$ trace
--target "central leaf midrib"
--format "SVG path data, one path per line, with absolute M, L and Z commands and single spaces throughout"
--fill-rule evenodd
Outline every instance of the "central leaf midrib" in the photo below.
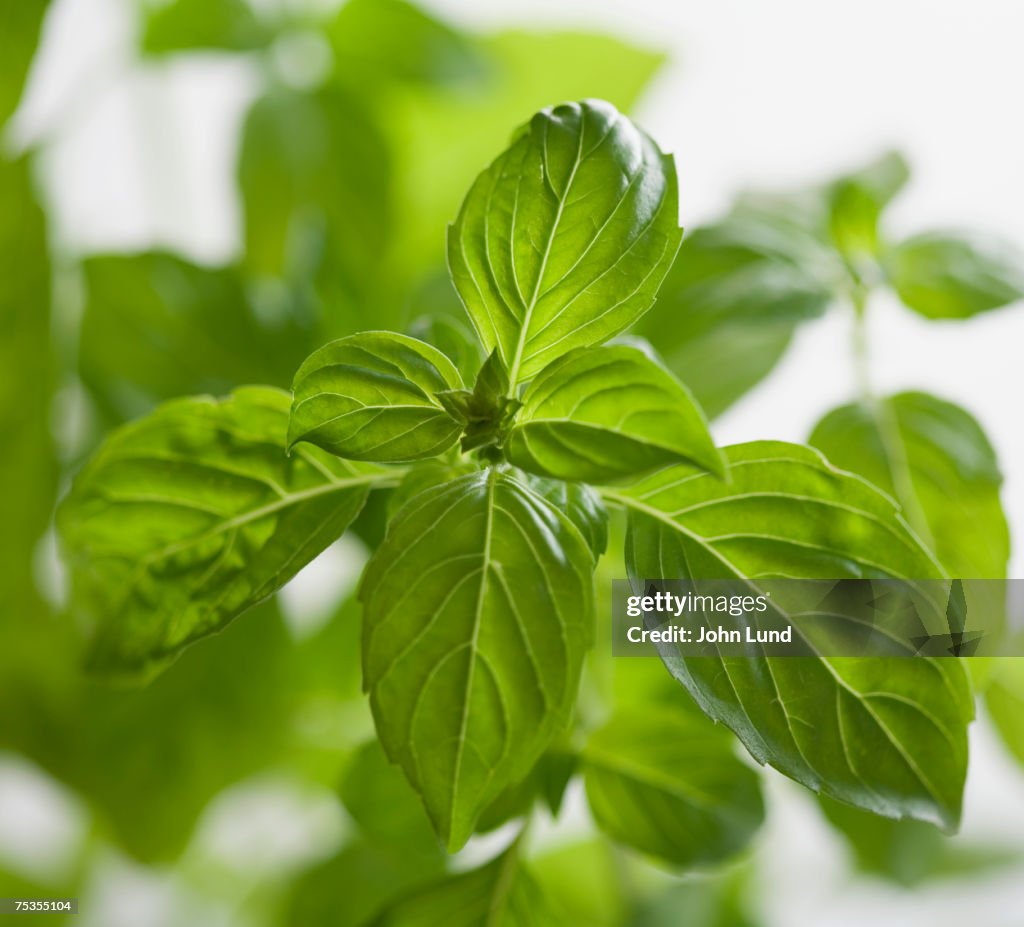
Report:
M 574 181 L 582 159 L 585 122 L 581 121 L 578 146 L 572 169 L 560 198 L 555 218 L 548 236 L 534 288 L 529 304 L 526 306 L 512 363 L 510 367 L 510 380 L 509 395 L 514 397 L 518 381 L 519 371 L 533 313 L 537 304 L 547 265 L 552 249 L 553 243 Z M 546 158 L 541 168 L 547 172 Z M 515 260 L 513 256 L 513 272 Z

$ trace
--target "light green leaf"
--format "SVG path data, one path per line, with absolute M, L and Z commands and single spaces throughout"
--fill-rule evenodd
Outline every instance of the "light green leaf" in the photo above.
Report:
M 433 457 L 454 445 L 461 431 L 460 424 L 449 415 L 435 396 L 437 392 L 462 388 L 462 380 L 453 364 L 440 351 L 416 339 L 390 332 L 364 332 L 334 341 L 314 352 L 300 368 L 295 377 L 288 440 L 289 448 L 300 442 L 310 443 L 347 459 L 395 462 Z
M 621 712 L 591 736 L 583 750 L 583 768 L 588 800 L 598 826 L 615 840 L 677 866 L 694 867 L 718 862 L 742 850 L 763 821 L 764 811 L 757 774 L 735 756 L 733 737 L 698 714 L 662 706 Z
M 557 479 L 602 483 L 639 475 L 674 462 L 689 461 L 720 475 L 724 473 L 721 457 L 711 438 L 705 417 L 686 388 L 638 348 L 619 345 L 596 348 L 580 348 L 560 357 L 543 370 L 524 393 L 522 407 L 507 442 L 508 460 L 522 469 Z
M 896 498 L 919 535 L 928 544 L 951 576 L 963 578 L 1004 578 L 1009 555 L 1009 534 L 999 495 L 1002 478 L 992 446 L 974 418 L 962 408 L 925 393 L 908 392 L 885 398 L 843 406 L 827 414 L 815 427 L 808 442 L 822 451 L 833 464 L 861 475 Z
M 328 25 L 327 34 L 342 75 L 357 75 L 368 84 L 379 84 L 394 81 L 422 82 L 430 86 L 478 81 L 487 77 L 487 63 L 469 36 L 460 34 L 446 24 L 432 17 L 415 5 L 401 0 L 348 0 Z
M 475 180 L 448 235 L 448 257 L 455 285 L 487 350 L 497 348 L 510 373 L 512 386 L 528 380 L 559 355 L 573 348 L 601 343 L 628 327 L 650 307 L 679 245 L 677 182 L 673 160 L 607 102 L 585 101 L 541 110 L 505 152 Z
M 173 0 L 169 3 L 142 5 L 145 17 L 141 38 L 142 52 L 155 55 L 202 49 L 233 51 L 248 51 L 269 45 L 274 33 L 267 25 L 261 23 L 246 0 Z
M 991 680 L 985 692 L 986 704 L 993 721 L 1007 747 L 1020 764 L 1024 766 L 1024 658 L 1003 658 L 994 661 Z
M 380 738 L 391 760 L 399 763 L 421 795 L 436 830 L 450 851 L 460 848 L 472 832 L 478 815 L 505 787 L 523 778 L 567 719 L 574 702 L 584 653 L 592 638 L 592 554 L 566 516 L 508 474 L 489 469 L 428 490 L 413 498 L 391 523 L 385 540 L 368 564 L 359 593 L 365 605 L 363 658 L 364 676 Z
M 1008 305 L 1024 298 L 1024 262 L 1019 254 L 1004 243 L 939 233 L 926 233 L 911 238 L 894 247 L 886 256 L 885 267 L 889 281 L 901 300 L 910 308 L 929 319 L 961 319 Z
M 660 645 L 660 657 L 707 714 L 731 727 L 758 762 L 767 763 L 812 789 L 882 815 L 923 819 L 953 830 L 959 821 L 967 758 L 966 729 L 974 711 L 966 674 L 957 660 L 916 658 L 684 657 L 674 645 Z M 938 566 L 907 527 L 893 501 L 860 478 L 837 470 L 810 448 L 778 442 L 755 442 L 725 449 L 730 471 L 729 484 L 684 465 L 662 471 L 626 491 L 605 492 L 606 497 L 627 507 L 631 515 L 626 557 L 632 578 L 748 578 L 753 588 L 759 577 L 855 578 L 890 577 L 914 580 L 942 576 Z
M 739 209 L 720 223 L 686 235 L 653 309 L 639 321 L 636 331 L 654 341 L 669 368 L 685 382 L 706 412 L 715 417 L 764 378 L 782 357 L 799 323 L 822 314 L 832 298 L 833 279 L 839 279 L 839 263 L 807 229 L 784 220 L 781 213 Z
M 879 220 L 884 209 L 903 188 L 911 176 L 909 166 L 901 153 L 893 151 L 885 154 L 860 170 L 840 178 L 830 185 L 827 194 L 829 209 L 829 231 L 836 248 L 854 265 L 865 257 L 873 258 L 879 250 Z
M 532 875 L 524 866 L 518 851 L 518 844 L 483 867 L 453 876 L 437 884 L 415 892 L 389 908 L 373 923 L 375 927 L 557 927 L 561 922 L 554 914 L 545 896 Z
M 237 391 L 225 401 L 199 398 L 169 402 L 147 417 L 114 432 L 78 476 L 58 515 L 63 547 L 75 573 L 81 603 L 97 623 L 89 656 L 92 669 L 109 674 L 136 674 L 163 666 L 189 643 L 221 629 L 236 616 L 277 590 L 342 533 L 362 507 L 370 487 L 389 475 L 355 468 L 314 449 L 303 449 L 287 458 L 284 452 L 289 396 L 277 389 L 249 387 Z

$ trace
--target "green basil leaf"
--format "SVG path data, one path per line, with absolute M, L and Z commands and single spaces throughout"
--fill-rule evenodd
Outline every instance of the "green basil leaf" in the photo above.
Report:
M 454 283 L 487 350 L 498 349 L 514 386 L 529 379 L 554 359 L 572 348 L 601 343 L 628 327 L 650 307 L 679 245 L 677 180 L 673 160 L 607 102 L 587 101 L 541 110 L 506 151 L 474 182 L 448 235 L 448 254 Z
M 429 855 L 440 855 L 441 851 L 429 821 L 424 812 L 422 804 L 398 768 L 389 763 L 378 741 L 374 739 L 357 750 L 342 778 L 339 789 L 341 800 L 366 837 L 376 842 L 400 846 L 405 852 Z
M 508 437 L 506 450 L 509 461 L 525 470 L 557 479 L 602 483 L 639 475 L 677 461 L 690 461 L 721 476 L 724 472 L 721 456 L 711 438 L 705 417 L 686 388 L 638 348 L 620 345 L 577 349 L 550 363 L 530 385 L 523 396 L 523 406 Z
M 26 3 L 6 4 L 0 14 L 0 126 L 6 123 L 17 107 L 23 91 L 26 78 L 35 53 L 43 22 L 49 6 L 48 0 L 35 0 Z
M 885 268 L 890 283 L 905 305 L 928 319 L 963 319 L 1008 305 L 1024 298 L 1024 276 L 1021 257 L 1004 243 L 938 233 L 926 233 L 911 238 L 894 247 L 886 256 Z
M 309 442 L 340 457 L 357 460 L 402 461 L 434 457 L 454 445 L 462 429 L 435 397 L 436 392 L 463 387 L 457 368 L 438 350 L 413 338 L 389 332 L 365 332 L 336 340 L 314 352 L 296 373 L 293 389 L 294 395 L 288 433 L 289 448 L 300 442 Z
M 957 660 L 916 658 L 684 657 L 674 645 L 659 646 L 661 659 L 707 714 L 731 727 L 754 757 L 814 790 L 888 817 L 915 817 L 953 830 L 959 821 L 967 759 L 966 728 L 974 712 L 967 676 Z M 607 492 L 606 497 L 627 507 L 630 513 L 627 559 L 630 575 L 639 578 L 749 578 L 783 576 L 834 578 L 888 577 L 915 579 L 941 576 L 940 568 L 907 527 L 894 502 L 859 477 L 835 469 L 812 449 L 778 442 L 755 442 L 726 449 L 731 482 L 726 483 L 685 465 L 667 469 L 624 491 Z
M 1002 479 L 994 450 L 977 421 L 964 409 L 925 393 L 908 392 L 886 398 L 843 406 L 828 413 L 815 427 L 808 442 L 822 451 L 833 464 L 861 475 L 899 500 L 910 522 L 952 576 L 964 578 L 1005 578 L 1009 554 L 1009 531 L 999 496 Z
M 375 115 L 358 95 L 332 84 L 311 92 L 275 88 L 256 102 L 247 115 L 242 134 L 237 174 L 244 212 L 244 270 L 272 291 L 284 282 L 301 291 L 314 290 L 329 334 L 343 335 L 362 328 L 399 328 L 402 317 L 398 307 L 378 303 L 377 295 L 389 278 L 381 269 L 381 260 L 392 230 L 392 151 Z
M 45 220 L 33 190 L 30 164 L 26 158 L 11 164 L 0 157 L 0 272 L 0 317 L 4 329 L 0 345 L 0 363 L 6 374 L 0 382 L 0 424 L 4 437 L 4 450 L 0 460 L 0 483 L 3 487 L 3 531 L 0 537 L 0 613 L 9 617 L 10 624 L 35 621 L 34 608 L 38 601 L 33 575 L 33 561 L 37 543 L 49 525 L 57 487 L 58 461 L 50 427 L 55 384 L 50 317 L 50 267 Z M 7 8 L 2 18 L 28 16 L 28 9 L 37 4 L 18 4 Z M 13 39 L 4 31 L 14 24 L 6 23 L 0 30 L 0 47 Z M 0 68 L 6 70 L 17 61 L 0 56 Z M 0 94 L 7 89 L 0 80 Z
M 833 281 L 842 269 L 817 238 L 799 226 L 795 228 L 776 213 L 747 215 L 744 211 L 686 236 L 652 310 L 642 318 L 634 330 L 655 342 L 668 367 L 685 382 L 708 415 L 718 415 L 772 371 L 784 353 L 799 323 L 822 315 L 832 298 Z
M 91 257 L 82 263 L 85 296 L 79 345 L 79 370 L 92 396 L 108 419 L 117 423 L 146 414 L 161 400 L 208 393 L 220 396 L 239 386 L 256 382 L 287 388 L 296 369 L 318 341 L 312 320 L 303 320 L 291 303 L 281 304 L 263 316 L 236 268 L 205 268 L 165 252 Z
M 1024 658 L 1004 658 L 995 661 L 991 680 L 985 692 L 986 703 L 991 717 L 1005 744 L 1020 764 L 1024 766 Z
M 249 607 L 276 591 L 343 532 L 362 506 L 371 485 L 382 480 L 381 472 L 361 470 L 309 448 L 286 458 L 284 451 L 289 396 L 277 389 L 249 387 L 222 401 L 200 398 L 173 401 L 158 408 L 152 415 L 115 431 L 77 477 L 59 512 L 59 532 L 75 573 L 82 606 L 98 621 L 89 657 L 92 668 L 103 673 L 136 674 L 162 667 L 189 643 L 217 631 Z
M 589 738 L 583 752 L 583 770 L 588 800 L 598 826 L 615 840 L 675 865 L 690 867 L 718 862 L 742 850 L 763 821 L 764 811 L 757 773 L 735 757 L 733 739 L 725 729 L 714 725 L 698 713 L 660 707 L 620 712 Z
M 451 876 L 443 881 L 415 892 L 386 909 L 373 923 L 375 927 L 481 927 L 556 927 L 563 922 L 555 916 L 545 895 L 520 858 L 517 844 L 481 868 Z
M 524 478 L 531 489 L 565 514 L 583 535 L 595 558 L 599 558 L 606 551 L 608 540 L 608 513 L 598 493 L 584 483 L 572 483 L 524 474 Z
M 849 260 L 856 261 L 864 256 L 874 257 L 879 250 L 879 220 L 884 209 L 903 188 L 911 176 L 909 166 L 900 152 L 889 152 L 860 170 L 840 178 L 831 185 L 827 192 L 829 203 L 829 231 L 836 248 Z
M 409 335 L 432 345 L 449 357 L 458 369 L 464 380 L 472 380 L 484 361 L 478 341 L 470 326 L 461 319 L 445 313 L 438 312 L 417 316 L 407 329 Z M 445 283 L 450 289 L 450 282 L 445 278 Z
M 141 42 L 143 53 L 155 55 L 202 49 L 233 51 L 248 51 L 265 47 L 273 39 L 273 31 L 259 20 L 248 3 L 243 0 L 174 0 L 166 4 L 145 6 Z
M 487 79 L 487 63 L 468 35 L 463 35 L 406 0 L 348 0 L 327 26 L 327 35 L 342 74 L 356 76 L 368 85 L 399 81 L 424 83 L 430 86 L 466 83 Z
M 390 524 L 387 536 L 366 567 L 360 593 L 364 606 L 364 678 L 382 744 L 420 793 L 436 830 L 450 851 L 460 848 L 472 832 L 478 815 L 505 787 L 523 778 L 565 722 L 574 703 L 584 652 L 592 637 L 593 558 L 581 536 L 562 513 L 506 473 L 492 470 L 469 475 L 415 496 Z

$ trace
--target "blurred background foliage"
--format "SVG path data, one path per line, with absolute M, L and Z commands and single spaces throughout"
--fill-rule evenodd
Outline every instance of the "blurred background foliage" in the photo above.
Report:
M 337 9 L 253 8 L 243 0 L 175 0 L 138 7 L 138 53 L 156 63 L 201 50 L 246 57 L 257 64 L 261 87 L 244 120 L 236 159 L 244 245 L 236 260 L 212 268 L 167 251 L 81 255 L 64 248 L 48 227 L 33 166 L 41 151 L 6 145 L 0 163 L 0 414 L 3 508 L 0 580 L 0 789 L 28 767 L 64 788 L 79 823 L 71 854 L 59 865 L 26 866 L 6 847 L 0 855 L 0 895 L 82 895 L 84 922 L 97 924 L 106 885 L 170 885 L 160 913 L 101 923 L 363 925 L 403 892 L 422 890 L 449 869 L 407 784 L 380 754 L 360 687 L 358 618 L 349 583 L 334 581 L 334 601 L 312 607 L 271 600 L 184 656 L 147 688 L 123 690 L 95 683 L 79 673 L 79 629 L 55 562 L 49 527 L 58 490 L 105 432 L 166 399 L 258 382 L 287 386 L 301 359 L 329 337 L 369 328 L 401 329 L 431 341 L 470 366 L 478 360 L 444 264 L 444 230 L 470 180 L 533 111 L 558 100 L 601 96 L 628 112 L 664 62 L 660 53 L 609 36 L 579 32 L 464 33 L 403 0 L 349 0 Z M 689 233 L 658 303 L 639 326 L 715 417 L 761 381 L 781 358 L 798 327 L 856 289 L 860 256 L 877 245 L 879 213 L 906 180 L 906 165 L 892 155 L 822 188 L 785 195 L 745 195 L 721 221 Z M 751 860 L 681 880 L 584 830 L 541 845 L 530 857 L 530 891 L 546 897 L 563 924 L 709 927 L 756 925 L 756 867 Z M 902 884 L 999 865 L 1007 855 L 992 848 L 960 849 L 927 825 L 891 822 L 829 803 L 822 815 L 847 840 L 853 865 Z M 273 847 L 287 842 L 281 821 L 253 829 L 244 866 L 217 845 L 216 809 L 240 788 L 269 774 L 302 784 L 329 833 L 277 865 Z M 49 5 L 41 0 L 0 4 L 0 125 L 18 106 Z M 582 710 L 602 715 L 602 685 L 637 698 L 686 700 L 657 665 L 614 666 L 601 651 L 592 657 Z M 536 802 L 579 807 L 565 754 L 546 759 L 540 775 L 487 814 L 489 830 Z M 1012 749 L 1024 759 L 1024 676 L 1009 664 L 992 675 L 991 708 Z M 985 525 L 1002 523 L 995 461 L 979 463 L 975 486 Z M 980 285 L 965 305 L 937 305 L 918 289 L 906 299 L 927 315 L 970 314 L 1000 303 Z M 815 434 L 846 467 L 865 463 L 828 430 L 827 418 Z M 372 545 L 383 525 L 383 501 L 362 515 L 358 533 Z M 487 887 L 487 867 L 458 878 L 467 898 Z M 471 870 L 495 854 L 486 842 L 455 862 Z M 1005 574 L 1005 543 L 980 566 L 990 575 Z M 969 525 L 935 525 L 940 540 Z M 921 467 L 933 474 L 949 461 L 927 458 Z M 927 248 L 902 255 L 905 263 L 928 259 Z M 350 562 L 363 556 L 357 541 L 344 553 Z M 621 574 L 621 564 L 605 562 L 606 576 Z M 937 500 L 949 486 L 927 488 Z M 239 799 L 234 820 L 249 813 Z

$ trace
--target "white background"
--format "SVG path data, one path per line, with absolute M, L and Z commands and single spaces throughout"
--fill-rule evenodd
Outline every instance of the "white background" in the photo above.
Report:
M 605 30 L 672 53 L 672 62 L 660 75 L 637 115 L 664 148 L 675 152 L 681 180 L 683 224 L 690 228 L 713 217 L 744 186 L 784 186 L 817 181 L 896 145 L 908 154 L 915 179 L 891 215 L 891 232 L 900 234 L 938 225 L 996 231 L 1024 247 L 1024 119 L 1024 4 L 1017 0 L 739 0 L 516 0 L 430 0 L 427 4 L 460 23 L 487 29 L 511 25 L 579 27 Z M 210 263 L 226 259 L 238 248 L 238 218 L 231 181 L 238 121 L 257 84 L 247 64 L 199 57 L 185 63 L 143 70 L 132 55 L 131 4 L 125 0 L 62 0 L 48 23 L 46 45 L 13 141 L 47 140 L 43 171 L 62 243 L 81 251 L 169 245 Z M 794 787 L 771 775 L 772 815 L 759 847 L 769 927 L 900 925 L 1017 927 L 1024 922 L 1024 870 L 1017 868 L 984 880 L 904 891 L 846 875 L 843 852 Z M 956 400 L 977 415 L 996 446 L 1006 477 L 1005 503 L 1015 536 L 1024 538 L 1024 435 L 1020 410 L 1024 384 L 1024 304 L 963 324 L 927 324 L 884 299 L 872 306 L 873 376 L 879 389 L 923 388 Z M 803 330 L 785 361 L 765 384 L 714 425 L 721 442 L 769 437 L 802 440 L 820 413 L 853 395 L 846 316 L 836 312 Z M 1024 847 L 1024 779 L 983 725 L 974 725 L 964 839 L 989 839 Z M 136 905 L 124 923 L 165 923 L 142 917 Z M 1016 551 L 1011 572 L 1024 577 L 1024 554 Z M 97 923 L 118 924 L 113 908 Z M 32 811 L 45 818 L 46 800 Z

